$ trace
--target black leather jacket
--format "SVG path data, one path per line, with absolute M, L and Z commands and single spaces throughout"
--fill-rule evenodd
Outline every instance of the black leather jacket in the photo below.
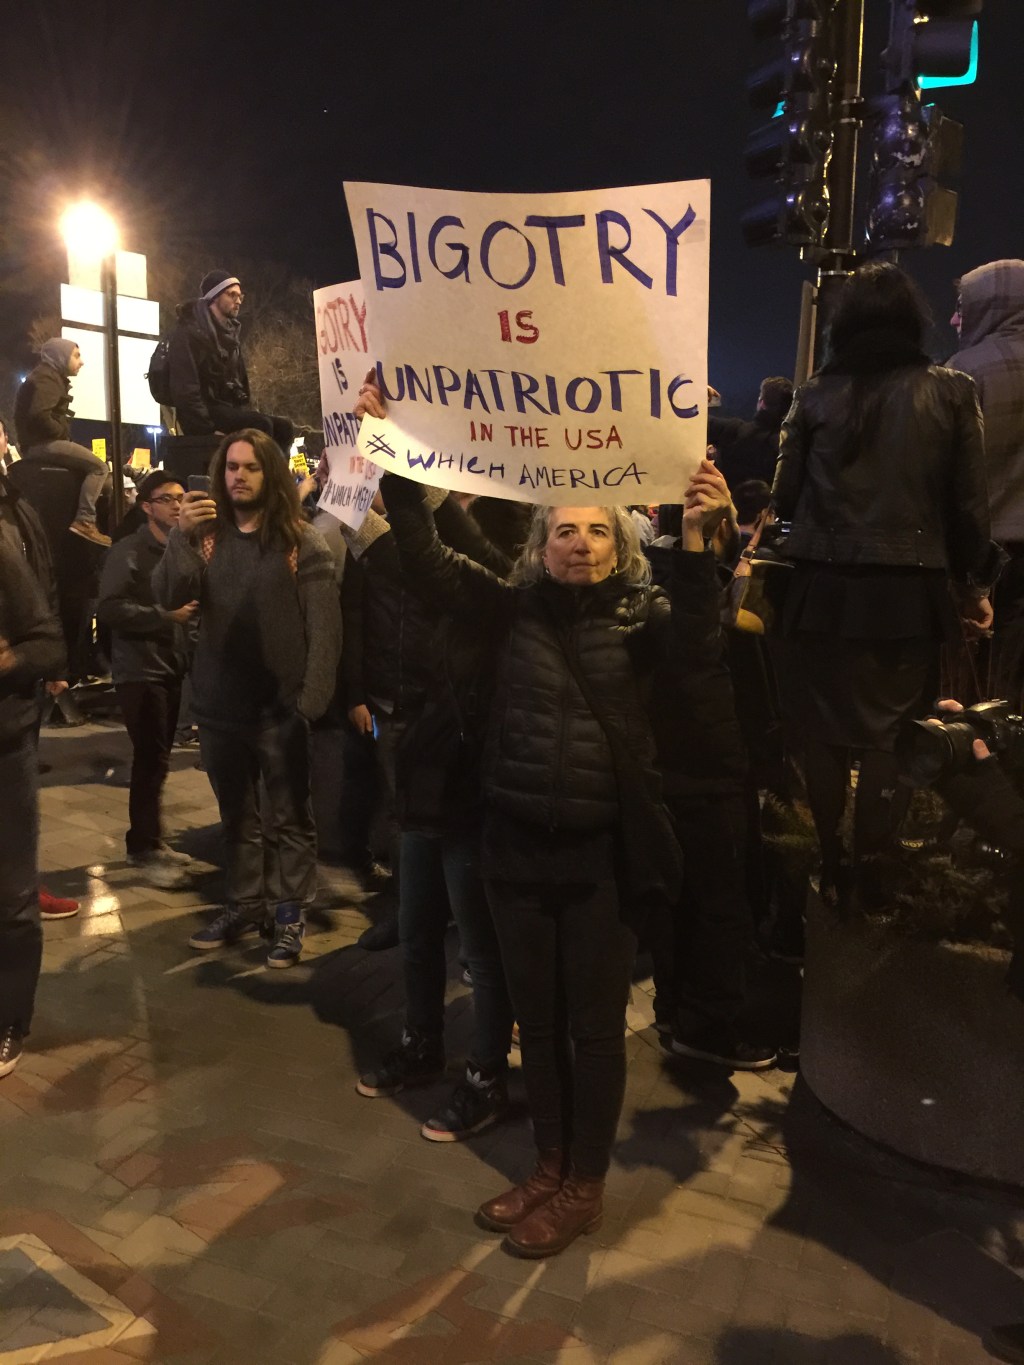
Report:
M 852 459 L 844 459 L 856 380 L 848 374 L 818 374 L 801 387 L 782 429 L 780 456 L 774 481 L 773 503 L 780 517 L 793 523 L 785 549 L 789 558 L 841 565 L 915 566 L 946 570 L 956 583 L 989 586 L 998 568 L 998 553 L 991 543 L 981 415 L 974 383 L 966 374 L 935 365 L 902 367 L 871 381 L 883 387 L 881 419 Z

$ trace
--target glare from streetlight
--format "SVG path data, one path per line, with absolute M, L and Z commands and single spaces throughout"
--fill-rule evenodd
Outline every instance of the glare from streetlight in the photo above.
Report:
M 60 229 L 69 252 L 80 258 L 100 260 L 116 252 L 119 240 L 117 227 L 112 217 L 97 204 L 87 201 L 83 201 L 69 207 L 61 217 Z

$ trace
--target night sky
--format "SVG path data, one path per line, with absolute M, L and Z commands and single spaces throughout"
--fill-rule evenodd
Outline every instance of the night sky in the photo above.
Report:
M 22 365 L 26 321 L 55 307 L 62 263 L 53 225 L 63 202 L 81 192 L 102 197 L 119 218 L 128 249 L 176 251 L 200 274 L 213 265 L 234 268 L 235 258 L 272 258 L 323 285 L 354 275 L 355 258 L 341 187 L 346 178 L 483 190 L 566 190 L 703 177 L 712 179 L 711 378 L 736 410 L 750 406 L 761 375 L 793 371 L 800 280 L 809 273 L 793 249 L 748 250 L 739 233 L 738 216 L 760 192 L 742 170 L 743 140 L 758 118 L 747 106 L 744 80 L 754 57 L 742 0 L 633 0 L 633 4 L 515 0 L 493 3 L 358 5 L 341 0 L 273 5 L 187 0 L 47 0 L 4 12 L 3 315 L 0 321 L 0 361 Z M 932 350 L 941 357 L 953 349 L 951 280 L 986 260 L 1024 254 L 1024 154 L 1021 150 L 1024 5 L 1018 0 L 989 0 L 982 15 L 981 76 L 976 86 L 936 93 L 942 109 L 967 127 L 967 161 L 957 243 L 903 257 L 929 294 L 938 320 Z M 876 70 L 887 0 L 869 0 L 867 76 Z

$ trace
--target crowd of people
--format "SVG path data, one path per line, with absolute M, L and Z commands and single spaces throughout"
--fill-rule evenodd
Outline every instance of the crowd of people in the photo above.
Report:
M 667 1052 L 738 1070 L 772 1066 L 778 1041 L 753 1035 L 746 979 L 762 927 L 774 932 L 759 831 L 764 791 L 802 780 L 820 847 L 819 895 L 836 908 L 879 907 L 905 801 L 893 752 L 902 727 L 934 704 L 942 646 L 983 637 L 994 687 L 1019 706 L 1024 675 L 1024 396 L 1024 261 L 989 264 L 960 281 L 960 350 L 948 368 L 930 360 L 925 306 L 909 278 L 892 264 L 867 264 L 847 281 L 832 320 L 827 359 L 803 386 L 766 379 L 753 421 L 710 417 L 708 456 L 661 507 L 541 506 L 457 495 L 385 473 L 373 509 L 339 554 L 314 527 L 282 450 L 289 424 L 251 409 L 237 332 L 242 285 L 224 270 L 207 274 L 170 347 L 186 430 L 221 435 L 203 490 L 156 469 L 138 486 L 139 527 L 105 551 L 95 620 L 110 632 L 112 678 L 133 750 L 126 857 L 148 885 L 186 885 L 189 859 L 166 841 L 160 806 L 184 687 L 224 829 L 225 906 L 187 940 L 199 952 L 264 936 L 268 967 L 291 968 L 300 958 L 318 871 L 310 770 L 311 729 L 333 715 L 374 746 L 382 812 L 374 852 L 390 861 L 398 913 L 365 936 L 365 948 L 398 947 L 406 1001 L 402 1031 L 356 1086 L 371 1101 L 445 1076 L 446 933 L 454 920 L 474 1007 L 470 1051 L 457 1083 L 420 1130 L 429 1141 L 459 1141 L 504 1118 L 512 1037 L 517 1037 L 538 1156 L 526 1180 L 481 1205 L 476 1218 L 519 1257 L 549 1257 L 597 1226 L 626 1084 L 625 1016 L 637 952 L 648 949 L 654 966 L 656 1027 Z M 40 688 L 67 685 L 46 540 L 25 500 L 0 476 L 0 774 L 19 818 L 0 823 L 0 1077 L 17 1065 L 31 1019 L 41 948 L 35 809 Z M 85 472 L 73 533 L 103 548 L 95 513 L 105 477 L 68 438 L 68 388 L 81 358 L 72 342 L 52 340 L 23 387 L 15 417 L 24 453 Z M 744 545 L 768 516 L 786 524 L 787 590 L 770 640 L 733 630 L 725 590 Z M 790 956 L 799 956 L 799 908 L 774 906 Z M 386 404 L 370 372 L 356 411 L 382 417 Z M 851 848 L 842 833 L 852 763 L 859 765 Z

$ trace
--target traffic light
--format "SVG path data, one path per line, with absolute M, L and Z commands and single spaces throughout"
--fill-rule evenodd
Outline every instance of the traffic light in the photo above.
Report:
M 874 102 L 873 152 L 867 218 L 867 238 L 872 247 L 882 250 L 953 243 L 959 196 L 944 182 L 960 173 L 963 147 L 963 126 L 944 117 L 936 105 L 922 105 L 919 89 L 965 81 L 977 67 L 977 14 L 982 10 L 982 0 L 893 0 L 889 43 L 883 55 L 884 96 Z
M 819 245 L 828 220 L 827 168 L 832 144 L 833 81 L 835 65 L 831 19 L 837 0 L 748 0 L 748 16 L 755 38 L 775 50 L 752 73 L 747 83 L 751 104 L 775 115 L 751 135 L 746 148 L 746 167 L 752 178 L 773 180 L 773 194 L 742 216 L 743 233 L 750 246 L 777 242 L 806 246 Z
M 959 196 L 941 182 L 959 173 L 962 159 L 963 126 L 944 117 L 935 105 L 923 106 L 916 91 L 909 90 L 881 98 L 877 106 L 867 218 L 867 242 L 877 250 L 953 244 Z
M 967 84 L 976 79 L 978 63 L 978 15 L 982 9 L 983 0 L 892 0 L 892 21 L 889 45 L 882 57 L 888 92 L 893 93 L 905 87 L 935 88 L 953 84 Z

